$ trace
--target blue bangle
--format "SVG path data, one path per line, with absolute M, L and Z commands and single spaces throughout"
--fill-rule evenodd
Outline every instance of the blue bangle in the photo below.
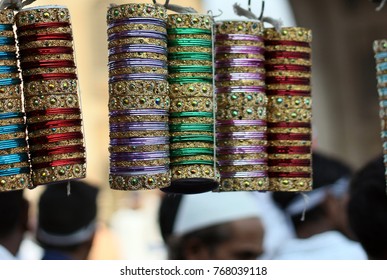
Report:
M 24 132 L 25 130 L 25 125 L 23 124 L 12 124 L 14 125 L 10 125 L 0 126 L 0 134 L 6 134 L 18 132 Z
M 13 29 L 13 25 L 11 24 L 0 24 L 0 31 L 12 31 Z
M 377 72 L 378 71 L 382 71 L 387 70 L 387 62 L 382 62 L 384 63 L 380 63 L 376 65 Z
M 24 113 L 20 112 L 10 112 L 8 113 L 0 114 L 0 120 L 12 118 L 15 118 L 24 117 Z
M 19 72 L 18 71 L 18 67 L 16 66 L 10 66 L 4 65 L 0 65 L 0 74 L 15 73 Z
M 387 75 L 380 75 L 376 77 L 378 78 L 377 79 L 378 83 L 386 83 L 387 81 Z
M 12 52 L 0 52 L 0 59 L 7 60 L 16 59 L 16 53 Z
M 13 168 L 2 170 L 0 170 L 0 176 L 9 176 L 16 175 L 24 173 L 30 173 L 30 168 L 28 167 L 23 167 L 21 168 Z
M 383 96 L 387 95 L 387 88 L 379 88 L 378 90 L 379 96 Z
M 3 45 L 15 45 L 15 39 L 12 37 L 8 37 L 0 36 L 0 44 Z
M 4 86 L 17 85 L 21 83 L 21 82 L 20 78 L 7 78 L 3 79 L 0 79 L 0 86 Z
M 10 164 L 19 163 L 24 161 L 28 161 L 28 154 L 26 153 L 18 153 L 16 154 L 12 154 L 4 155 L 0 156 L 0 165 Z
M 387 58 L 387 52 L 379 52 L 381 53 L 377 53 L 375 56 L 376 59 L 382 59 Z
M 16 138 L 18 139 L 4 140 L 0 141 L 0 150 L 10 149 L 15 148 L 22 147 L 26 147 L 27 145 L 26 139 L 22 138 Z

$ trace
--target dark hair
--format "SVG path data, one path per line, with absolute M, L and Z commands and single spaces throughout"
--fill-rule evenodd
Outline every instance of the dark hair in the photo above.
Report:
M 351 175 L 351 169 L 341 161 L 326 156 L 319 153 L 313 152 L 312 157 L 313 185 L 311 186 L 315 189 L 331 184 L 335 182 L 341 178 Z M 292 216 L 291 218 L 293 223 L 296 228 L 303 223 L 310 221 L 315 221 L 320 219 L 325 216 L 325 212 L 323 208 L 319 205 L 315 206 L 307 211 L 305 222 L 301 221 L 302 214 Z M 273 192 L 273 198 L 280 208 L 285 209 L 291 204 L 295 198 L 301 194 L 294 192 Z
M 371 259 L 386 259 L 387 255 L 387 245 L 386 241 L 387 229 L 387 196 L 386 191 L 385 168 L 382 156 L 367 164 L 365 167 L 355 174 L 351 183 L 350 192 L 350 197 L 348 205 L 348 213 L 350 226 L 361 244 Z
M 96 201 L 98 192 L 97 188 L 83 181 L 73 180 L 75 181 L 71 181 L 70 195 L 67 194 L 67 182 L 56 183 L 48 185 L 47 187 L 40 197 L 39 206 L 38 224 L 39 228 L 51 234 L 62 235 L 70 234 L 88 225 L 96 219 L 97 211 L 97 203 Z M 70 251 L 76 248 L 78 244 L 74 244 L 74 246 L 52 246 L 41 240 L 38 240 L 44 248 L 60 248 L 64 250 L 66 249 Z
M 23 197 L 23 192 L 21 189 L 16 191 L 4 192 L 0 192 L 0 239 L 10 234 L 20 220 L 23 207 L 26 207 L 26 202 Z

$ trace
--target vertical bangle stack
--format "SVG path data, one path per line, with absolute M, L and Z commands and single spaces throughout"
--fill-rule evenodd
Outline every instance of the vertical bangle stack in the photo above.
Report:
M 268 101 L 268 138 L 270 191 L 306 191 L 311 190 L 312 184 L 311 155 L 311 87 L 310 83 L 311 71 L 311 49 L 310 45 L 312 36 L 310 30 L 294 27 L 296 28 L 283 28 L 279 34 L 275 29 L 265 29 L 266 82 Z
M 216 90 L 218 111 L 217 116 L 217 156 L 221 179 L 219 191 L 254 190 L 267 190 L 269 182 L 267 174 L 267 166 L 266 113 L 267 99 L 265 93 L 265 79 L 263 25 L 258 21 L 225 21 L 217 23 L 216 30 L 215 50 L 216 54 Z
M 381 128 L 381 137 L 383 145 L 384 162 L 387 171 L 387 40 L 385 39 L 383 40 L 378 40 L 374 41 L 373 47 L 375 55 L 377 76 L 377 84 L 379 99 L 380 108 Z M 386 180 L 387 178 L 387 172 L 385 172 Z
M 133 190 L 163 188 L 170 185 L 168 116 L 169 102 L 167 76 L 167 51 L 166 12 L 165 8 L 149 4 L 127 4 L 110 8 L 107 13 L 109 52 L 109 108 L 110 138 L 110 188 L 118 190 Z
M 23 189 L 31 186 L 30 167 L 26 137 L 26 129 L 22 103 L 20 75 L 17 64 L 15 35 L 13 29 L 14 15 L 12 10 L 2 10 L 0 13 L 0 191 L 6 191 Z
M 216 167 L 214 135 L 214 113 L 215 109 L 213 87 L 213 21 L 209 15 L 189 14 L 174 14 L 168 16 L 167 26 L 168 38 L 168 62 L 171 105 L 170 112 L 170 136 L 171 146 L 170 150 L 172 182 L 170 187 L 164 191 L 180 193 L 197 193 L 211 190 L 218 187 Z
M 22 73 L 26 115 L 27 113 L 28 140 L 30 148 L 32 169 L 32 179 L 34 186 L 59 181 L 86 177 L 86 163 L 81 114 L 78 92 L 76 68 L 73 53 L 73 40 L 69 12 L 67 8 L 60 6 L 43 6 L 23 10 L 16 15 L 17 32 L 20 54 L 20 62 Z

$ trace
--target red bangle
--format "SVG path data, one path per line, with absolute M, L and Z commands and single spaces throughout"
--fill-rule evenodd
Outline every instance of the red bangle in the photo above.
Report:
M 270 172 L 268 173 L 269 177 L 284 178 L 307 178 L 311 177 L 311 173 L 307 172 Z
M 285 77 L 266 77 L 266 82 L 269 84 L 285 84 L 304 85 L 310 85 L 310 79 L 308 78 L 303 78 Z
M 274 64 L 273 64 L 266 64 L 265 67 L 266 71 L 277 71 L 275 70 L 289 71 L 308 72 L 312 71 L 310 66 L 297 65 L 285 64 L 278 65 Z
M 18 39 L 19 43 L 23 44 L 34 41 L 51 40 L 63 40 L 72 41 L 72 34 L 68 33 L 59 33 L 55 34 L 40 34 L 34 35 L 22 36 L 18 37 Z
M 23 79 L 24 82 L 37 81 L 44 80 L 48 80 L 67 79 L 76 79 L 77 77 L 77 75 L 76 74 L 68 73 L 48 73 L 46 74 L 39 74 L 27 76 L 24 76 Z
M 44 28 L 51 28 L 62 27 L 66 27 L 70 26 L 70 23 L 68 22 L 48 22 L 46 23 L 37 23 L 20 27 L 17 28 L 20 32 L 28 30 Z
M 68 140 L 79 139 L 83 139 L 83 134 L 80 132 L 68 132 L 70 133 L 51 134 L 53 135 L 42 136 L 34 138 L 29 138 L 29 142 L 31 145 L 44 144 L 53 143 Z
M 23 62 L 22 61 L 21 66 L 23 70 L 34 68 L 43 67 L 55 68 L 66 67 L 74 67 L 75 69 L 75 65 L 74 61 L 70 60 L 43 60 L 39 61 Z
M 268 122 L 267 125 L 268 128 L 311 128 L 311 123 L 307 122 Z
M 280 51 L 268 51 L 266 52 L 265 53 L 265 57 L 266 59 L 281 58 L 295 58 L 310 59 L 310 54 L 308 53 L 298 52 Z
M 310 141 L 311 139 L 311 134 L 309 133 L 268 133 L 267 135 L 267 139 L 272 141 L 275 140 L 291 140 Z
M 73 49 L 70 47 L 44 47 L 40 48 L 33 48 L 22 50 L 20 52 L 21 57 L 33 55 L 39 55 L 58 54 L 71 54 L 73 53 Z
M 269 159 L 268 161 L 268 165 L 271 166 L 310 166 L 311 164 L 311 160 L 307 159 Z
M 306 42 L 294 41 L 280 40 L 282 41 L 276 40 L 265 40 L 265 45 L 268 46 L 275 46 L 279 45 L 284 46 L 294 46 L 310 48 L 310 43 Z
M 275 154 L 306 154 L 311 153 L 311 147 L 309 146 L 269 146 L 268 149 L 268 153 Z
M 81 120 L 79 119 L 71 119 L 69 120 L 54 120 L 38 123 L 30 124 L 28 125 L 28 129 L 31 131 L 35 131 L 37 130 L 53 128 L 66 127 L 77 126 L 81 126 Z
M 33 169 L 37 169 L 51 167 L 68 165 L 79 164 L 84 164 L 85 162 L 85 158 L 75 158 L 73 159 L 69 159 L 57 160 L 49 162 L 38 163 L 36 164 L 32 164 Z
M 310 96 L 311 94 L 311 92 L 310 91 L 292 90 L 267 90 L 266 92 L 267 96 L 271 96 L 275 95 L 284 96 L 288 95 L 293 96 Z
M 61 114 L 70 115 L 80 114 L 81 113 L 79 108 L 51 108 L 53 109 L 39 110 L 28 112 L 27 113 L 27 118 L 38 116 L 53 115 Z

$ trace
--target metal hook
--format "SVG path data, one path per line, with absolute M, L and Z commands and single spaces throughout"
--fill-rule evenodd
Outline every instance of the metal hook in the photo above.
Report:
M 166 0 L 163 6 L 166 8 L 169 6 L 169 0 Z M 153 0 L 153 4 L 157 4 L 156 0 Z
M 212 10 L 208 10 L 207 13 L 208 14 L 212 17 L 215 17 L 213 18 L 221 16 L 223 13 L 223 11 L 219 9 L 218 8 L 219 14 L 218 15 L 214 15 Z
M 251 0 L 248 0 L 248 11 L 251 12 Z
M 261 12 L 259 18 L 259 20 L 262 20 L 264 12 L 265 6 L 265 0 L 263 0 L 262 3 L 261 8 Z

